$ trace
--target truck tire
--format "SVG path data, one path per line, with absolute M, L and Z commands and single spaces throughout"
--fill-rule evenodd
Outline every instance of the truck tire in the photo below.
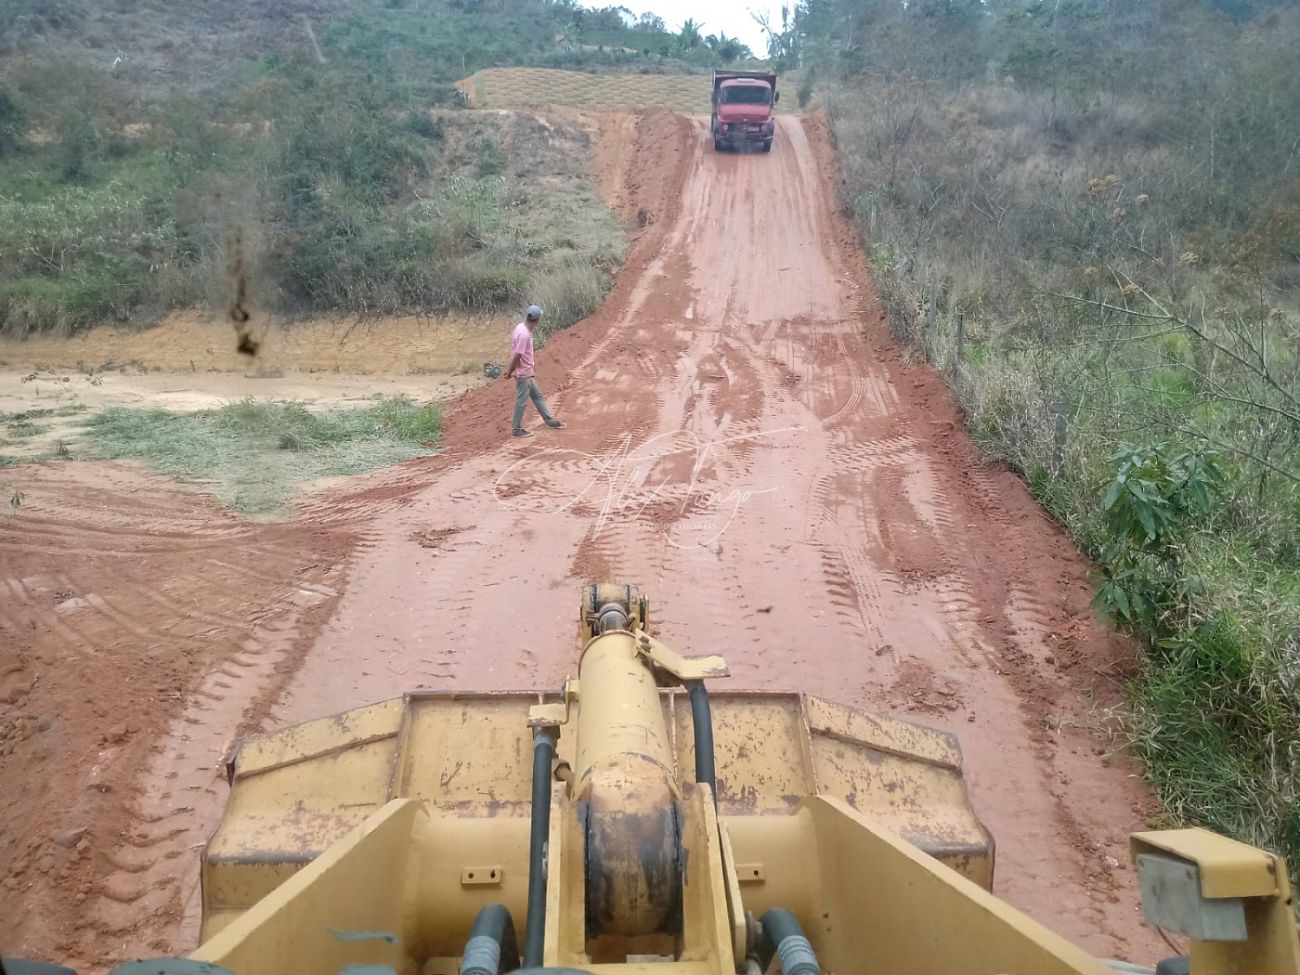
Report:
M 714 150 L 716 152 L 720 152 L 724 151 L 724 145 L 722 141 L 715 136 L 713 140 Z
M 762 145 L 762 151 L 766 153 L 771 151 L 772 147 L 772 140 L 767 140 Z

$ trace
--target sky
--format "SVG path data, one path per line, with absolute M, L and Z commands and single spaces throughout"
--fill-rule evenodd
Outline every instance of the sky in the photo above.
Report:
M 693 19 L 702 25 L 701 33 L 705 35 L 723 32 L 732 37 L 737 37 L 759 56 L 766 56 L 766 39 L 749 12 L 755 11 L 769 16 L 773 24 L 779 28 L 781 3 L 768 0 L 666 0 L 624 0 L 623 4 L 638 14 L 648 11 L 660 16 L 671 30 L 677 30 L 685 19 Z M 792 0 L 786 0 L 787 4 L 793 6 Z

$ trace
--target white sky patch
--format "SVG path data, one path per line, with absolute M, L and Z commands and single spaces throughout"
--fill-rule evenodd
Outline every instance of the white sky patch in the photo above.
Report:
M 662 18 L 670 30 L 677 31 L 684 20 L 692 19 L 701 26 L 701 34 L 706 36 L 723 32 L 730 37 L 736 37 L 749 46 L 756 56 L 765 57 L 767 52 L 766 37 L 751 15 L 751 10 L 767 16 L 779 31 L 781 3 L 767 0 L 710 0 L 706 3 L 699 0 L 636 0 L 622 4 L 637 14 L 651 12 Z M 586 5 L 594 7 L 618 5 L 618 0 L 603 3 L 587 1 Z M 793 0 L 787 0 L 789 6 L 794 7 Z

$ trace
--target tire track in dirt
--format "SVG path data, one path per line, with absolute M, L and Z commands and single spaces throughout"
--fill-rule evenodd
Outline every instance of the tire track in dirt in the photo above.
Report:
M 167 731 L 164 747 L 154 754 L 144 778 L 164 785 L 134 797 L 122 810 L 134 824 L 104 856 L 110 870 L 95 883 L 83 905 L 85 924 L 99 936 L 132 936 L 143 918 L 168 918 L 180 903 L 185 925 L 197 925 L 200 907 L 198 877 L 191 861 L 205 842 L 224 806 L 226 787 L 223 767 L 212 758 L 226 754 L 235 736 L 288 657 L 301 636 L 292 599 L 259 619 L 252 633 L 227 648 L 221 666 L 211 672 L 192 693 L 184 712 Z M 302 588 L 284 594 L 312 606 L 332 597 Z M 152 951 L 167 951 L 170 941 L 160 936 L 146 945 Z
M 609 298 L 592 318 L 551 339 L 539 354 L 540 383 L 570 428 L 519 441 L 508 438 L 509 384 L 489 385 L 450 402 L 443 453 L 349 482 L 302 505 L 302 530 L 339 534 L 331 570 L 300 568 L 290 536 L 230 542 L 261 546 L 251 583 L 268 594 L 296 576 L 321 603 L 296 609 L 268 668 L 214 620 L 255 618 L 254 605 L 202 606 L 225 645 L 184 695 L 175 731 L 192 739 L 157 757 L 144 791 L 176 772 L 153 806 L 126 796 L 120 809 L 142 821 L 100 886 L 145 910 L 146 922 L 113 934 L 116 942 L 184 948 L 195 932 L 185 854 L 194 834 L 178 824 L 177 805 L 212 804 L 211 758 L 235 709 L 247 724 L 305 719 L 423 687 L 492 689 L 554 687 L 574 669 L 573 603 L 579 586 L 601 576 L 640 583 L 651 598 L 663 636 L 688 653 L 727 653 L 739 687 L 799 690 L 952 729 L 962 737 L 975 806 L 999 840 L 998 893 L 1098 954 L 1150 958 L 1160 942 L 1138 922 L 1124 849 L 1126 831 L 1139 826 L 1146 795 L 1123 763 L 1101 763 L 1089 709 L 1115 696 L 1093 673 L 1124 662 L 1128 649 L 1094 623 L 1087 605 L 1087 567 L 1014 478 L 979 463 L 939 376 L 901 357 L 873 300 L 863 254 L 835 199 L 834 160 L 820 119 L 783 119 L 770 156 L 713 154 L 701 120 L 651 112 L 605 130 L 633 143 L 605 153 L 623 213 L 643 226 Z M 239 556 L 186 550 L 231 587 Z M 80 943 L 104 956 L 114 947 L 91 933 Z M 193 598 L 188 584 L 166 594 L 180 608 Z M 25 623 L 0 615 L 6 633 Z
M 222 510 L 208 498 L 126 464 L 63 464 L 21 470 L 24 505 L 0 520 L 0 773 L 7 785 L 0 795 L 0 914 L 5 950 L 68 962 L 89 972 L 109 961 L 165 947 L 197 882 L 197 848 L 225 803 L 219 765 L 223 748 L 285 679 L 313 616 L 338 594 L 328 580 L 347 545 L 319 530 L 251 524 Z
M 777 149 L 767 158 L 708 153 L 698 119 L 689 146 L 674 149 L 688 173 L 670 226 L 625 270 L 615 296 L 595 318 L 548 344 L 540 362 L 566 370 L 555 397 L 571 427 L 518 445 L 474 437 L 475 449 L 414 495 L 413 506 L 434 511 L 449 499 L 478 544 L 471 559 L 426 580 L 409 577 L 394 533 L 364 556 L 356 578 L 287 697 L 282 716 L 301 718 L 394 693 L 401 687 L 359 675 L 386 654 L 414 660 L 422 640 L 450 629 L 476 638 L 454 686 L 495 688 L 555 683 L 572 668 L 571 602 L 578 585 L 602 575 L 639 582 L 656 602 L 661 633 L 691 651 L 727 653 L 739 684 L 807 691 L 930 721 L 962 734 L 976 806 L 1002 840 L 999 888 L 1004 896 L 1101 954 L 1136 954 L 1156 942 L 1136 919 L 1131 879 L 1124 874 L 1124 838 L 1145 798 L 1126 769 L 1094 763 L 1079 782 L 1080 764 L 1058 756 L 1095 753 L 1095 737 L 1066 726 L 1088 722 L 1087 672 L 1051 666 L 1041 645 L 1060 629 L 1075 633 L 1079 660 L 1124 653 L 1060 587 L 1086 587 L 1086 567 L 1044 523 L 1022 486 L 979 465 L 937 375 L 904 363 L 880 323 L 859 249 L 833 203 L 826 138 L 818 123 L 782 122 Z M 467 396 L 448 431 L 454 453 L 462 421 L 501 433 L 509 402 L 500 392 Z M 422 592 L 460 586 L 453 622 L 414 605 Z M 320 695 L 351 653 L 367 646 L 340 693 Z M 510 470 L 509 498 L 470 489 L 499 478 Z M 408 607 L 400 618 L 380 609 L 388 600 Z

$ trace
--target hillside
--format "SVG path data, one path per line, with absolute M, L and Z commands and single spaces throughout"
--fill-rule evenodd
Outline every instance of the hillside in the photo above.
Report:
M 550 324 L 564 326 L 591 310 L 605 289 L 623 246 L 608 214 L 589 208 L 593 193 L 579 131 L 539 129 L 521 142 L 520 119 L 461 120 L 455 81 L 483 68 L 518 64 L 606 71 L 690 72 L 746 54 L 727 38 L 668 35 L 654 19 L 629 27 L 617 11 L 588 11 L 566 3 L 296 0 L 272 4 L 0 0 L 0 20 L 9 25 L 0 39 L 0 331 L 20 335 L 51 328 L 67 333 L 100 322 L 147 324 L 173 309 L 204 305 L 220 309 L 239 298 L 286 317 L 327 311 L 363 314 L 497 309 L 545 295 L 557 312 Z M 578 212 L 602 214 L 575 233 L 554 234 Z
M 220 94 L 231 84 L 261 72 L 265 61 L 306 55 L 337 64 L 357 55 L 369 59 L 371 70 L 401 72 L 412 89 L 438 90 L 449 97 L 449 82 L 484 67 L 520 64 L 674 70 L 711 61 L 709 49 L 683 49 L 660 22 L 629 28 L 617 13 L 588 10 L 545 0 L 360 0 L 285 0 L 271 4 L 242 0 L 195 0 L 180 5 L 156 0 L 2 0 L 0 16 L 10 26 L 0 37 L 0 53 L 6 73 L 23 70 L 18 61 L 64 61 L 108 72 L 140 103 L 167 96 L 172 90 Z

